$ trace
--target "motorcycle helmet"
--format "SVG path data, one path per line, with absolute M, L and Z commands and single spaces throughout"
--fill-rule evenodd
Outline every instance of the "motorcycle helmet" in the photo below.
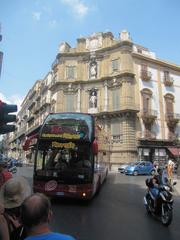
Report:
M 163 169 L 161 168 L 160 167 L 157 171 L 158 174 L 162 175 L 163 173 Z

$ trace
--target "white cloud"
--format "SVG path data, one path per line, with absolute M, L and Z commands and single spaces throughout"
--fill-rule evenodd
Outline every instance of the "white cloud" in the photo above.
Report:
M 16 104 L 18 106 L 18 110 L 19 112 L 20 108 L 22 102 L 24 98 L 25 97 L 20 96 L 16 94 L 13 95 L 7 98 L 4 94 L 0 92 L 0 100 L 8 104 Z
M 51 28 L 55 28 L 57 25 L 57 21 L 54 19 L 49 21 L 49 25 Z
M 41 15 L 43 13 L 39 12 L 33 12 L 32 15 L 34 20 L 39 21 L 40 21 Z
M 90 8 L 86 5 L 80 0 L 61 0 L 62 3 L 65 4 L 70 7 L 76 17 L 81 18 L 82 18 L 88 13 L 89 9 Z

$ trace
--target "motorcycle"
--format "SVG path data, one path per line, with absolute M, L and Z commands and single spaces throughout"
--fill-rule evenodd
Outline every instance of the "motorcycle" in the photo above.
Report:
M 168 185 L 161 185 L 159 188 L 159 193 L 156 199 L 156 205 L 155 202 L 155 198 L 152 193 L 151 191 L 151 187 L 149 181 L 149 179 L 147 179 L 146 182 L 147 187 L 148 187 L 146 195 L 144 197 L 144 203 L 148 214 L 150 214 L 156 218 L 161 221 L 164 226 L 168 226 L 171 224 L 173 216 L 173 201 L 172 186 Z M 174 181 L 173 186 L 177 184 Z
M 18 167 L 14 166 L 10 168 L 8 168 L 8 171 L 14 174 L 17 173 L 17 168 Z

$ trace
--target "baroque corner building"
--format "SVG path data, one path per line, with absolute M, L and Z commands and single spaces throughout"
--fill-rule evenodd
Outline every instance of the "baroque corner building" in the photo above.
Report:
M 116 168 L 119 164 L 136 160 L 165 161 L 167 156 L 177 158 L 177 147 L 179 140 L 179 130 L 180 108 L 177 103 L 180 102 L 180 66 L 157 58 L 154 53 L 143 47 L 132 42 L 128 31 L 122 31 L 116 40 L 111 32 L 101 33 L 95 33 L 88 37 L 77 39 L 77 44 L 74 49 L 66 42 L 60 43 L 59 50 L 51 70 L 43 80 L 37 81 L 26 97 L 23 103 L 20 120 L 23 118 L 24 112 L 28 112 L 28 116 L 25 121 L 26 125 L 26 131 L 25 135 L 32 135 L 49 112 L 80 112 L 93 114 L 109 136 L 109 148 L 108 160 L 110 168 Z
M 132 55 L 133 49 L 133 44 L 127 32 L 121 33 L 121 39 L 115 40 L 112 33 L 97 33 L 87 38 L 78 39 L 76 48 L 72 49 L 67 43 L 60 44 L 60 52 L 57 56 L 53 68 L 53 79 L 51 89 L 52 96 L 55 106 L 55 112 L 64 112 L 71 111 L 89 113 L 93 114 L 108 134 L 109 138 L 109 164 L 111 168 L 122 162 L 126 162 L 132 161 L 137 158 L 136 129 L 136 121 L 138 108 L 135 97 L 135 78 Z

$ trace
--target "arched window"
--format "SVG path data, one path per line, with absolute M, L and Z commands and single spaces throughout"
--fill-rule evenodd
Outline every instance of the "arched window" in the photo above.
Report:
M 165 100 L 165 104 L 166 114 L 167 115 L 169 116 L 174 114 L 174 96 L 171 94 L 169 93 L 164 96 Z
M 149 112 L 151 108 L 151 104 L 152 92 L 150 89 L 144 88 L 146 89 L 141 90 L 142 100 L 142 108 L 144 113 Z

